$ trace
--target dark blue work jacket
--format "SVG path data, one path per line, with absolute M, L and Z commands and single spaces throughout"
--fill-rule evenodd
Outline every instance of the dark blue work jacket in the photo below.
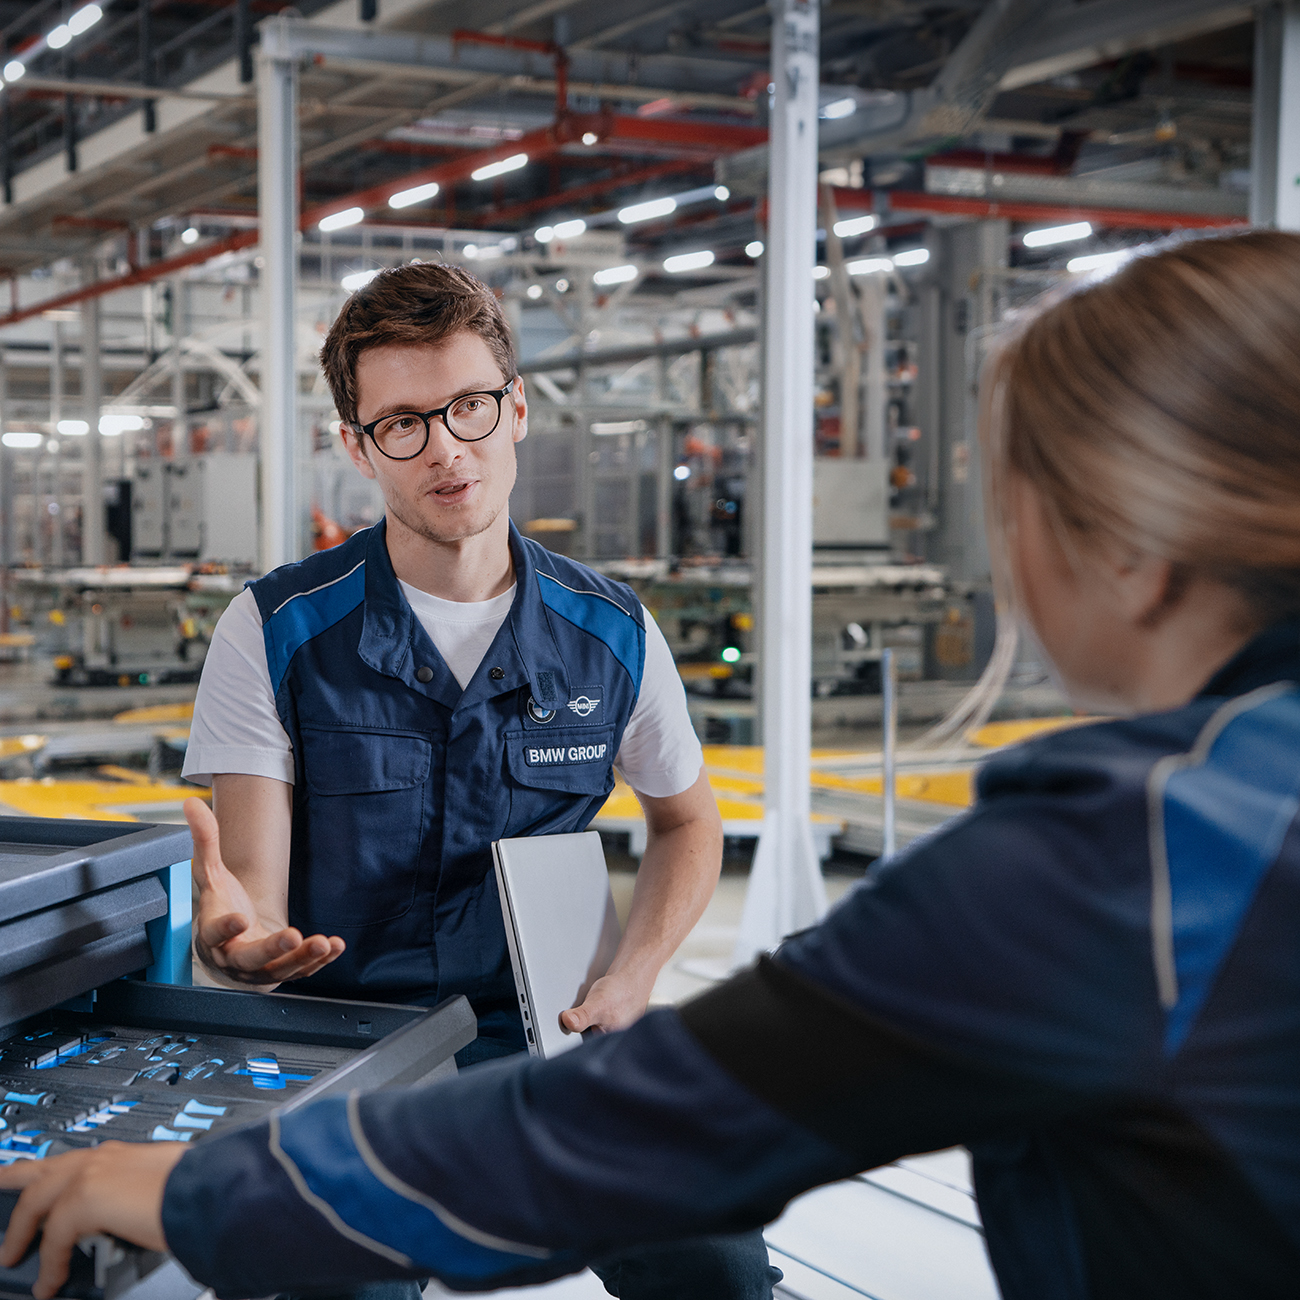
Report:
M 463 992 L 479 1017 L 479 1035 L 524 1046 L 490 850 L 497 838 L 583 831 L 613 787 L 612 763 L 638 695 L 644 664 L 645 633 L 641 605 L 631 590 L 509 531 L 518 589 L 508 617 L 463 692 L 412 610 L 394 576 L 383 521 L 335 548 L 273 571 L 251 586 L 263 620 L 266 654 L 278 712 L 292 744 L 295 764 L 288 920 L 305 933 L 339 935 L 348 945 L 342 957 L 294 987 L 295 992 L 425 1005 Z
M 194 1278 L 230 1298 L 433 1274 L 458 1289 L 481 1290 L 543 1280 L 642 1242 L 742 1229 L 772 1220 L 797 1192 L 918 1152 L 969 1145 L 988 1250 L 1005 1300 L 1295 1300 L 1300 1293 L 1300 620 L 1270 628 L 1215 674 L 1196 698 L 1173 710 L 1061 731 L 991 757 L 979 777 L 976 807 L 909 847 L 773 956 L 678 1008 L 663 1008 L 550 1061 L 520 1056 L 426 1087 L 328 1099 L 202 1143 L 171 1174 L 162 1211 L 168 1245 Z

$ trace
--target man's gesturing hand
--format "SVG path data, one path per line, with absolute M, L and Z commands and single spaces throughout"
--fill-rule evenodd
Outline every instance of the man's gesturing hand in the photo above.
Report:
M 316 935 L 306 938 L 294 927 L 273 927 L 260 918 L 244 887 L 222 862 L 216 816 L 200 799 L 186 799 L 184 809 L 194 842 L 193 874 L 200 893 L 193 931 L 195 948 L 206 965 L 229 981 L 245 984 L 272 985 L 309 976 L 341 954 L 345 946 L 341 938 Z
M 42 1232 L 39 1278 L 32 1291 L 37 1300 L 50 1300 L 68 1278 L 71 1253 L 79 1239 L 93 1234 L 106 1233 L 159 1252 L 167 1249 L 160 1216 L 164 1189 L 171 1170 L 187 1149 L 182 1143 L 130 1144 L 110 1140 L 96 1147 L 36 1161 L 23 1161 L 0 1170 L 0 1189 L 24 1188 L 0 1246 L 0 1266 L 12 1267 L 21 1261 L 37 1232 Z

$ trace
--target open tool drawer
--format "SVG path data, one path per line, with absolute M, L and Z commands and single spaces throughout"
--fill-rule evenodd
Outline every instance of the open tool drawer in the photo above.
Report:
M 144 978 L 165 971 L 188 981 L 189 837 L 184 828 L 6 818 L 0 822 L 0 1158 L 0 1163 L 43 1158 L 108 1139 L 193 1141 L 322 1095 L 418 1082 L 455 1071 L 454 1053 L 476 1036 L 475 1016 L 463 997 L 433 1009 L 193 987 Z M 76 1258 L 77 1269 L 63 1294 L 90 1300 L 192 1300 L 200 1290 L 164 1258 L 104 1239 Z M 0 1270 L 0 1297 L 29 1297 L 38 1266 L 34 1253 L 13 1270 Z M 15 1197 L 0 1195 L 0 1222 L 6 1222 Z

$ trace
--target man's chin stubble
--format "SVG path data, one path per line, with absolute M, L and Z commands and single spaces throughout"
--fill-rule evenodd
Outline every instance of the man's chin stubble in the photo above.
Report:
M 407 516 L 406 512 L 390 507 L 397 518 L 409 531 L 427 541 L 437 544 L 451 544 L 470 539 L 488 530 L 495 522 L 501 512 L 500 508 L 479 525 L 473 525 L 469 520 L 461 521 L 450 519 L 446 521 L 447 526 L 441 531 L 435 528 L 427 521 L 418 516 L 413 520 Z

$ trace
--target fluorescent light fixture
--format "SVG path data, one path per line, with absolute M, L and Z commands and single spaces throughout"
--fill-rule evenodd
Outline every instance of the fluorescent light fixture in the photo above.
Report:
M 725 202 L 729 200 L 731 196 L 731 191 L 726 185 L 720 185 L 714 188 L 714 197 L 720 202 Z
M 663 263 L 664 270 L 671 274 L 678 274 L 705 268 L 713 264 L 716 255 L 710 250 L 703 250 L 696 252 L 681 254 L 666 258 Z
M 180 238 L 183 243 L 187 245 L 191 245 L 197 242 L 200 237 L 200 233 L 197 228 L 191 226 L 182 231 Z
M 829 267 L 822 265 L 815 265 L 812 271 L 813 279 L 820 280 L 827 278 L 830 273 Z
M 756 259 L 762 256 L 764 251 L 764 245 L 763 241 L 757 240 L 753 240 L 746 245 L 744 250 L 747 256 L 751 258 Z
M 930 255 L 928 248 L 920 247 L 914 249 L 904 250 L 893 254 L 893 262 L 896 267 L 910 267 L 922 265 L 928 262 Z
M 6 82 L 13 82 L 22 78 L 26 71 L 25 64 L 19 60 L 14 59 L 6 63 L 3 69 L 3 77 Z
M 1043 228 L 1025 233 L 1022 240 L 1025 247 L 1034 248 L 1051 246 L 1087 238 L 1093 233 L 1093 226 L 1087 220 L 1054 227 Z
M 857 101 L 851 97 L 846 97 L 828 103 L 821 109 L 820 116 L 824 119 L 834 120 L 849 116 L 857 111 Z
M 13 430 L 6 432 L 0 440 L 4 446 L 16 449 L 33 449 L 41 446 L 44 441 L 44 435 L 38 432 Z
M 669 215 L 675 211 L 678 205 L 676 199 L 670 196 L 631 205 L 620 210 L 617 215 L 621 224 L 632 224 Z
M 498 258 L 504 255 L 505 250 L 501 244 L 479 246 L 476 251 L 477 258 L 481 260 L 490 260 Z M 467 255 L 470 246 L 467 246 L 466 251 Z
M 1067 262 L 1067 271 L 1074 273 L 1094 271 L 1110 271 L 1116 269 L 1134 255 L 1135 249 L 1123 249 L 1114 251 L 1076 257 Z
M 462 252 L 465 257 L 471 259 L 476 259 L 479 253 L 479 249 L 477 245 L 472 243 L 467 243 L 463 248 Z
M 549 243 L 554 239 L 555 235 L 554 227 L 548 225 L 536 229 L 534 233 L 534 239 L 540 243 Z
M 582 137 L 582 144 L 589 147 L 597 143 L 598 137 L 594 132 L 585 132 Z
M 587 222 L 582 219 L 572 219 L 556 224 L 553 229 L 555 239 L 570 239 L 582 235 L 587 229 Z
M 360 207 L 351 207 L 324 217 L 318 223 L 318 229 L 323 232 L 329 232 L 351 226 L 360 223 L 364 216 L 364 210 Z
M 530 284 L 526 291 L 526 296 L 531 300 L 535 301 L 542 298 L 544 291 L 541 285 L 537 284 Z
M 68 20 L 67 26 L 72 36 L 80 35 L 100 20 L 104 16 L 100 5 L 92 3 L 75 12 Z
M 835 235 L 842 238 L 857 236 L 868 232 L 875 228 L 878 223 L 878 218 L 874 215 L 867 215 L 846 219 L 836 222 L 833 228 Z
M 620 421 L 594 422 L 590 427 L 592 435 L 601 436 L 609 436 L 633 434 L 645 431 L 648 427 L 646 421 L 641 419 Z
M 108 413 L 101 416 L 99 422 L 99 433 L 104 436 L 119 436 L 126 432 L 134 432 L 144 429 L 144 420 L 140 415 Z
M 849 274 L 855 276 L 867 274 L 891 272 L 894 268 L 894 263 L 889 257 L 870 257 L 846 263 L 846 269 Z
M 51 48 L 56 50 L 61 49 L 68 45 L 72 39 L 72 33 L 67 24 L 60 24 L 49 33 L 46 39 L 47 45 Z
M 686 465 L 677 465 L 673 472 L 674 479 L 680 482 L 686 481 L 691 475 L 690 467 Z
M 471 174 L 471 179 L 475 181 L 483 181 L 518 170 L 527 165 L 530 157 L 525 153 L 519 153 L 476 169 Z
M 397 193 L 391 196 L 388 201 L 389 206 L 394 209 L 401 209 L 435 197 L 440 191 L 440 185 L 436 182 L 429 182 Z
M 57 432 L 64 436 L 85 436 L 89 430 L 89 423 L 83 420 L 66 419 L 58 421 Z
M 596 272 L 593 276 L 594 283 L 601 287 L 621 284 L 634 280 L 638 274 L 637 266 L 627 264 L 604 269 Z
M 380 267 L 351 273 L 341 278 L 341 287 L 349 293 L 359 290 L 380 274 Z

